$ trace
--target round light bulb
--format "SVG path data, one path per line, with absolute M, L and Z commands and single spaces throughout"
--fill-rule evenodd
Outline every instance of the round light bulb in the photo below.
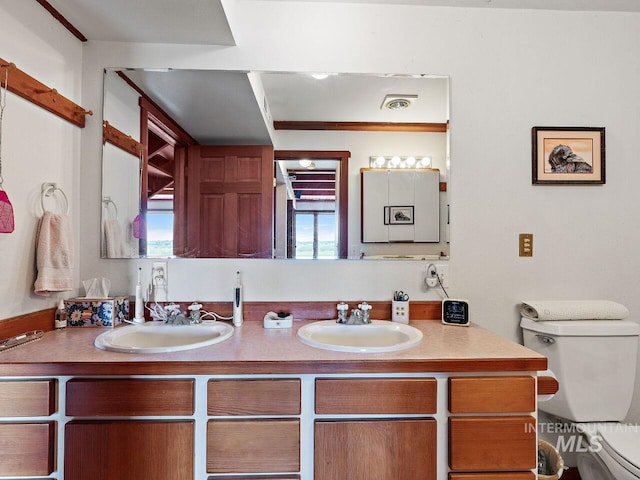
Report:
M 378 156 L 375 161 L 375 164 L 380 167 L 384 165 L 385 163 L 385 158 L 382 156 Z
M 407 166 L 411 167 L 415 165 L 416 161 L 415 157 L 411 156 L 407 158 L 406 161 Z
M 311 160 L 305 159 L 299 160 L 299 162 L 301 166 L 306 168 L 307 167 L 312 163 Z
M 391 160 L 391 164 L 394 166 L 396 166 L 400 164 L 401 160 L 399 156 L 394 156 Z
M 424 167 L 430 167 L 431 165 L 431 157 L 423 157 L 421 161 Z

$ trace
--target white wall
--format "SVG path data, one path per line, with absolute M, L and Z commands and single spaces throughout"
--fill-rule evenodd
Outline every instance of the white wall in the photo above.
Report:
M 53 305 L 32 295 L 34 238 L 40 183 L 59 180 L 73 203 L 82 260 L 78 281 L 100 275 L 110 277 L 117 293 L 132 293 L 137 265 L 143 266 L 148 280 L 151 261 L 99 260 L 99 239 L 102 66 L 248 69 L 290 71 L 433 73 L 451 76 L 451 147 L 452 259 L 450 263 L 451 295 L 469 298 L 473 321 L 516 340 L 519 336 L 517 303 L 524 298 L 607 298 L 627 304 L 636 320 L 640 317 L 639 281 L 640 257 L 635 252 L 640 240 L 640 224 L 636 182 L 640 172 L 635 143 L 640 126 L 640 65 L 637 61 L 640 38 L 640 14 L 561 12 L 322 3 L 237 0 L 232 24 L 238 47 L 205 47 L 90 43 L 84 46 L 81 104 L 97 113 L 82 132 L 82 155 L 78 155 L 78 129 L 11 95 L 5 123 L 3 151 L 5 186 L 17 209 L 18 231 L 0 238 L 0 254 L 5 272 L 15 272 L 0 290 L 0 318 Z M 338 262 L 175 259 L 169 263 L 169 298 L 212 300 L 228 300 L 236 269 L 242 270 L 247 300 L 282 300 L 351 298 L 388 299 L 393 288 L 402 288 L 415 298 L 430 298 L 421 286 L 423 262 L 342 261 Z M 48 17 L 36 3 L 0 0 L 0 55 L 78 102 L 81 54 L 78 42 Z M 607 130 L 607 184 L 594 187 L 531 186 L 530 129 L 534 126 L 604 126 Z M 534 233 L 534 258 L 518 258 L 517 239 L 520 232 Z M 638 396 L 629 418 L 640 420 L 640 400 Z
M 517 305 L 523 298 L 607 298 L 627 304 L 635 318 L 640 318 L 639 280 L 640 256 L 634 253 L 640 241 L 640 226 L 636 183 L 640 170 L 635 143 L 640 126 L 640 65 L 637 60 L 640 37 L 640 15 L 627 13 L 589 13 L 348 4 L 247 1 L 239 0 L 235 6 L 233 27 L 238 46 L 231 48 L 105 44 L 87 44 L 83 93 L 86 104 L 97 104 L 100 96 L 99 72 L 104 65 L 192 68 L 230 68 L 284 71 L 310 71 L 428 73 L 451 76 L 451 229 L 450 294 L 470 299 L 472 320 L 509 338 L 520 339 Z M 423 262 L 307 262 L 175 259 L 169 262 L 169 294 L 171 298 L 228 299 L 235 269 L 243 270 L 247 300 L 284 299 L 389 298 L 392 288 L 402 288 L 416 298 L 430 298 L 420 285 Z M 548 126 L 604 126 L 607 130 L 607 185 L 591 187 L 531 186 L 531 126 Z M 83 245 L 82 275 L 110 274 L 117 288 L 132 291 L 135 269 L 140 263 L 148 274 L 150 262 L 102 261 L 98 259 L 96 211 L 99 161 L 99 131 L 86 128 L 83 138 L 83 177 L 97 179 L 83 184 L 83 220 L 93 224 Z M 519 258 L 517 244 L 519 232 L 534 233 L 534 258 Z M 640 401 L 636 401 L 633 416 L 640 418 Z
M 56 306 L 57 299 L 72 296 L 75 292 L 56 293 L 50 297 L 39 297 L 32 292 L 36 276 L 35 263 L 35 238 L 37 223 L 42 214 L 40 199 L 41 184 L 45 182 L 56 182 L 69 199 L 75 230 L 75 259 L 74 278 L 78 279 L 80 230 L 78 213 L 80 209 L 79 176 L 81 129 L 12 93 L 8 93 L 2 128 L 2 174 L 4 178 L 4 188 L 12 202 L 15 218 L 15 231 L 10 234 L 0 234 L 0 270 L 3 276 L 0 288 L 0 319 Z M 36 2 L 0 0 L 0 58 L 15 63 L 18 68 L 77 103 L 81 104 L 81 79 L 82 47 L 80 42 L 61 26 Z M 50 198 L 44 203 L 49 209 L 60 212 L 62 207 Z M 99 113 L 87 121 L 101 122 Z M 56 194 L 55 201 L 63 198 Z

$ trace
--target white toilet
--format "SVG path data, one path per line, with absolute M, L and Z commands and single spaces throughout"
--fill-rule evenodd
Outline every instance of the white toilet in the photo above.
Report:
M 548 367 L 556 376 L 560 385 L 559 391 L 550 399 L 539 403 L 540 410 L 566 421 L 575 435 L 582 431 L 582 448 L 576 445 L 578 469 L 582 480 L 625 480 L 640 479 L 640 426 L 619 423 L 626 417 L 633 396 L 640 326 L 634 322 L 623 320 L 536 321 L 523 316 L 520 325 L 523 329 L 524 345 L 548 357 Z

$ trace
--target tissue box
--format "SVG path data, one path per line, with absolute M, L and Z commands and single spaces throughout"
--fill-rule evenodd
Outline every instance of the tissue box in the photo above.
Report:
M 77 327 L 114 327 L 123 323 L 125 319 L 129 319 L 129 299 L 126 295 L 103 299 L 94 299 L 82 297 L 65 300 L 65 304 L 68 314 L 68 318 L 67 325 Z

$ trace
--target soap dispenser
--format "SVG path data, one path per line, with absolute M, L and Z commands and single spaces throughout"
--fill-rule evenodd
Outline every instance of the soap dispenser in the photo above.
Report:
M 57 310 L 55 312 L 55 324 L 54 322 L 55 329 L 61 329 L 66 327 L 67 325 L 68 314 L 63 300 L 61 299 L 58 306 Z

